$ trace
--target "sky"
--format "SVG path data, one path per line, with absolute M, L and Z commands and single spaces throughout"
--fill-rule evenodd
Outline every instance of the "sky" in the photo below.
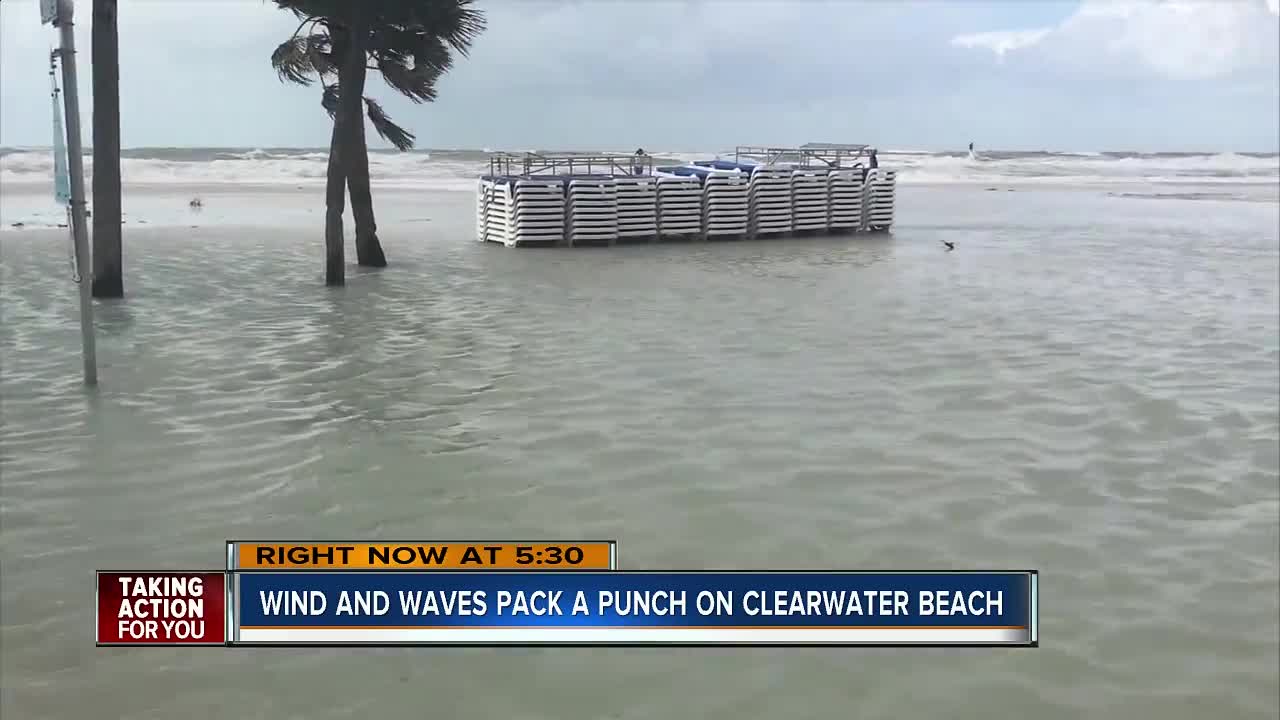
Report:
M 370 93 L 427 148 L 572 149 L 634 147 L 689 150 L 745 144 L 845 142 L 925 150 L 963 149 L 971 140 L 980 148 L 1017 150 L 1276 151 L 1280 145 L 1280 0 L 993 0 L 981 3 L 957 0 L 477 0 L 489 28 L 439 85 L 437 101 L 415 106 L 371 76 Z M 319 106 L 319 89 L 281 84 L 268 64 L 271 51 L 296 28 L 296 21 L 266 0 L 120 0 L 122 141 L 125 147 L 327 147 L 331 121 Z M 39 0 L 0 0 L 0 146 L 50 145 L 48 54 L 57 32 L 39 21 Z M 79 0 L 76 30 L 85 138 L 91 143 L 90 0 Z

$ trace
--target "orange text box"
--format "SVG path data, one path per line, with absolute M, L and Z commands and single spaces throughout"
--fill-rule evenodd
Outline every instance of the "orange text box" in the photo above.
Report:
M 283 543 L 249 542 L 231 543 L 230 570 L 313 570 L 320 569 L 433 570 L 483 570 L 502 569 L 525 570 L 615 570 L 616 555 L 612 541 L 573 543 L 519 543 L 507 542 L 485 543 Z

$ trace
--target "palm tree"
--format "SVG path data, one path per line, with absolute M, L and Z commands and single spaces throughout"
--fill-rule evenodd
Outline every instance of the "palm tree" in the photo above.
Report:
M 93 0 L 92 9 L 91 47 L 93 104 L 92 118 L 93 132 L 93 175 L 92 179 L 93 235 L 93 270 L 92 293 L 95 298 L 123 298 L 121 168 L 120 153 L 119 51 L 117 23 L 117 0 Z
M 402 152 L 414 147 L 415 135 L 394 123 L 377 102 L 364 95 L 367 70 L 377 70 L 388 85 L 418 104 L 436 99 L 435 82 L 453 65 L 453 52 L 466 57 L 471 44 L 485 27 L 483 13 L 473 8 L 470 0 L 272 0 L 279 8 L 290 11 L 302 21 L 291 37 L 274 50 L 271 61 L 281 80 L 309 86 L 318 79 L 323 89 L 321 104 L 334 120 L 326 182 L 326 284 L 344 284 L 343 212 L 346 192 L 350 194 L 356 226 L 357 263 L 381 268 L 387 264 L 377 235 L 371 196 L 364 118 L 368 119 L 378 134 Z

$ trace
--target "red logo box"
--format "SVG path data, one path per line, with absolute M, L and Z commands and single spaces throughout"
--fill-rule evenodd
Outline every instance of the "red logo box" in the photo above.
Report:
M 98 645 L 125 645 L 176 646 L 224 645 L 226 641 L 226 574 L 222 572 L 194 571 L 159 572 L 153 571 L 97 571 L 96 576 L 96 641 Z

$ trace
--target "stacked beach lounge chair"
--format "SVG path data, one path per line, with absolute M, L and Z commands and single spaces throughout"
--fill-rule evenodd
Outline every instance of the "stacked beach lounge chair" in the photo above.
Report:
M 702 232 L 702 203 L 703 189 L 699 178 L 690 174 L 678 174 L 679 168 L 666 167 L 657 169 L 654 175 L 657 183 L 657 210 L 659 239 L 688 238 L 700 236 Z
M 828 227 L 831 232 L 853 232 L 861 229 L 863 199 L 863 172 L 861 168 L 830 170 L 827 180 L 829 208 L 828 215 Z
M 652 158 L 639 150 L 635 155 L 589 154 L 499 153 L 490 158 L 489 173 L 478 182 L 475 211 L 477 240 L 513 246 L 531 244 L 614 244 L 621 241 L 785 236 L 794 233 L 888 231 L 895 221 L 896 171 L 885 168 L 863 168 L 863 163 L 875 164 L 875 150 L 865 145 L 810 143 L 797 148 L 737 146 L 731 162 L 720 158 L 652 169 Z
M 896 188 L 896 171 L 879 168 L 869 170 L 865 183 L 864 227 L 868 230 L 875 231 L 888 230 L 893 223 Z
M 657 178 L 648 175 L 636 176 L 616 176 L 618 225 L 618 242 L 655 239 L 658 235 Z
M 828 170 L 824 168 L 798 168 L 792 173 L 791 180 L 793 223 L 793 230 L 798 232 L 813 231 L 826 231 L 829 223 L 829 201 Z
M 485 176 L 477 180 L 476 209 L 476 240 L 485 243 L 488 239 L 488 216 L 489 208 L 493 198 L 493 183 L 489 177 Z
M 749 232 L 751 236 L 767 235 L 792 232 L 793 227 L 792 184 L 793 167 L 782 165 L 751 165 L 748 195 L 749 199 Z
M 749 178 L 736 163 L 715 160 L 695 162 L 693 167 L 703 179 L 703 217 L 704 235 L 708 238 L 722 238 L 745 237 L 749 231 Z
M 589 244 L 615 244 L 619 234 L 618 191 L 616 179 L 609 175 L 582 175 L 578 176 L 566 176 L 567 238 L 569 246 Z
M 527 244 L 552 244 L 560 242 L 564 238 L 565 199 L 562 182 L 556 179 L 536 179 L 502 176 L 486 176 L 481 179 L 477 202 L 477 240 L 484 242 L 499 242 L 508 246 Z

